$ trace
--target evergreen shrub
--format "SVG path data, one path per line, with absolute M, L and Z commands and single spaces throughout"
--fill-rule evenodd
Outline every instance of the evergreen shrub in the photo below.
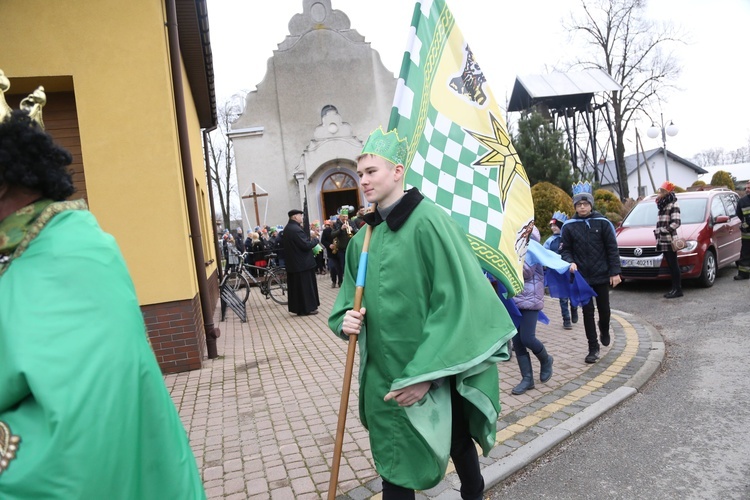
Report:
M 605 189 L 597 189 L 594 193 L 594 198 L 595 202 L 594 209 L 595 210 L 603 214 L 614 223 L 620 222 L 623 217 L 623 204 L 617 195 L 614 193 Z
M 712 176 L 710 184 L 714 186 L 725 186 L 731 190 L 735 190 L 735 186 L 732 177 L 730 173 L 722 170 L 719 170 Z
M 541 242 L 551 235 L 551 231 L 549 228 L 549 223 L 555 211 L 565 212 L 568 217 L 572 217 L 575 213 L 571 196 L 565 191 L 552 183 L 546 182 L 540 182 L 531 187 L 531 191 L 534 204 L 535 219 L 535 223 L 541 234 Z

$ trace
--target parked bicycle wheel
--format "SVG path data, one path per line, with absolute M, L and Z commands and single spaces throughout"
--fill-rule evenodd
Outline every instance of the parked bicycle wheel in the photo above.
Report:
M 268 286 L 268 291 L 269 295 L 273 300 L 279 304 L 283 305 L 287 305 L 288 303 L 287 287 L 285 279 L 283 283 L 280 278 L 274 274 L 269 277 Z
M 286 268 L 284 267 L 273 267 L 272 270 L 274 274 L 278 279 L 284 286 L 285 290 L 286 289 L 287 279 L 287 275 Z
M 235 293 L 245 304 L 249 295 L 249 284 L 245 276 L 235 271 L 231 271 L 225 278 L 225 282 Z

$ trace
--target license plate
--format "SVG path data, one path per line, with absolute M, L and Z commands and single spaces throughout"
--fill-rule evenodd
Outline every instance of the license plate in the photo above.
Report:
M 621 267 L 632 267 L 647 268 L 654 267 L 654 259 L 621 259 Z

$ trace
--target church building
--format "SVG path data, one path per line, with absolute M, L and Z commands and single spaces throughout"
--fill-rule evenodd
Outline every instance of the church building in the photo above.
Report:
M 302 0 L 303 12 L 295 15 L 289 22 L 289 32 L 268 61 L 266 74 L 255 90 L 246 96 L 244 111 L 232 125 L 229 135 L 233 141 L 239 188 L 244 210 L 251 226 L 286 223 L 288 209 L 302 207 L 306 195 L 310 220 L 323 220 L 334 214 L 343 205 L 357 207 L 366 203 L 358 184 L 355 161 L 371 131 L 387 124 L 398 78 L 381 63 L 380 56 L 351 25 L 345 12 L 331 8 L 331 0 Z M 261 209 L 255 210 L 256 201 Z

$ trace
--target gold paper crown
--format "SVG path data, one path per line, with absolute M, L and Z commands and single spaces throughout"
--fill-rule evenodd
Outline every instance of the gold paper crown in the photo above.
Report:
M 20 109 L 26 112 L 32 120 L 36 121 L 43 130 L 44 126 L 42 115 L 42 108 L 46 103 L 46 95 L 42 86 L 39 86 L 35 91 L 30 94 L 20 102 Z M 6 101 L 4 94 L 10 89 L 10 81 L 0 68 L 0 123 L 10 118 L 12 110 Z
M 382 126 L 372 132 L 364 146 L 361 154 L 371 154 L 381 157 L 394 164 L 400 164 L 405 166 L 407 155 L 407 138 L 399 138 L 396 128 L 386 133 L 384 132 Z

